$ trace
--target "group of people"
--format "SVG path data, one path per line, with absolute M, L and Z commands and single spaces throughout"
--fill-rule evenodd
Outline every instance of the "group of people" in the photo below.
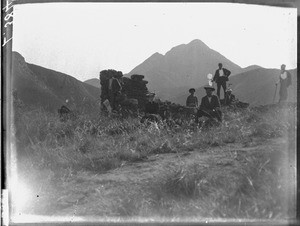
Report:
M 190 94 L 187 98 L 186 103 L 186 107 L 195 109 L 195 122 L 198 123 L 198 119 L 203 116 L 220 121 L 222 121 L 222 115 L 220 99 L 220 94 L 221 88 L 223 88 L 224 94 L 224 98 L 222 101 L 222 105 L 228 106 L 232 106 L 236 103 L 236 99 L 234 94 L 232 94 L 232 89 L 227 88 L 227 81 L 229 81 L 228 77 L 230 76 L 231 72 L 227 69 L 223 67 L 222 63 L 218 63 L 218 68 L 215 72 L 214 76 L 211 80 L 211 82 L 215 82 L 217 86 L 217 95 L 214 95 L 215 88 L 211 84 L 204 87 L 206 94 L 201 100 L 200 107 L 197 98 L 195 95 L 195 89 L 193 88 L 189 89 Z M 279 95 L 279 102 L 286 101 L 288 96 L 288 88 L 291 84 L 291 74 L 286 70 L 286 66 L 283 64 L 281 67 L 281 72 L 278 80 L 276 83 L 276 91 L 277 89 L 277 85 L 280 84 Z M 142 122 L 148 119 L 152 121 L 159 121 L 159 104 L 154 101 L 155 93 L 150 93 L 147 95 L 148 101 L 145 106 L 145 116 L 141 119 Z M 116 107 L 116 99 L 122 88 L 122 87 L 116 76 L 107 80 L 107 83 L 109 98 L 110 105 L 113 111 Z
M 232 93 L 231 89 L 226 90 L 226 83 L 231 72 L 227 69 L 223 68 L 221 62 L 219 65 L 219 69 L 217 70 L 213 79 L 217 84 L 217 96 L 212 94 L 215 89 L 211 86 L 205 86 L 206 94 L 201 101 L 200 107 L 198 108 L 198 100 L 195 95 L 195 89 L 193 88 L 189 89 L 190 94 L 187 98 L 186 102 L 186 106 L 190 108 L 198 109 L 195 114 L 195 122 L 198 123 L 198 119 L 203 116 L 210 118 L 215 118 L 219 121 L 223 120 L 222 119 L 222 113 L 220 109 L 221 106 L 220 101 L 220 90 L 222 86 L 225 98 L 224 99 L 226 105 L 231 105 L 235 101 L 235 97 Z M 147 119 L 151 121 L 158 121 L 159 119 L 158 113 L 159 109 L 159 105 L 154 100 L 155 93 L 148 93 L 148 102 L 145 107 L 145 115 L 140 122 L 144 122 Z
M 235 100 L 235 95 L 232 94 L 232 89 L 227 89 L 227 84 L 225 83 L 229 80 L 228 78 L 231 73 L 228 69 L 224 68 L 220 62 L 218 65 L 220 67 L 216 71 L 214 76 L 211 82 L 216 82 L 217 86 L 217 95 L 212 94 L 215 89 L 214 87 L 209 85 L 204 87 L 206 91 L 206 95 L 202 98 L 200 106 L 198 107 L 198 100 L 195 94 L 195 89 L 193 88 L 189 89 L 190 94 L 187 98 L 186 102 L 186 106 L 193 108 L 199 108 L 198 109 L 196 115 L 196 122 L 198 122 L 198 118 L 204 116 L 210 118 L 214 118 L 221 122 L 222 118 L 222 113 L 220 109 L 221 106 L 220 101 L 220 90 L 222 86 L 224 93 L 224 100 L 223 104 L 226 106 L 230 106 L 235 103 L 236 99 Z M 279 79 L 276 83 L 276 88 L 275 93 L 276 95 L 277 85 L 280 84 L 279 95 L 279 103 L 287 100 L 288 94 L 288 88 L 291 84 L 291 75 L 286 69 L 286 65 L 282 64 L 281 67 L 281 71 Z
M 205 116 L 209 118 L 215 118 L 219 121 L 223 120 L 222 119 L 222 113 L 220 109 L 221 107 L 220 100 L 218 96 L 217 95 L 213 95 L 213 91 L 215 91 L 214 87 L 208 85 L 203 88 L 206 90 L 206 96 L 203 97 L 200 104 L 199 109 L 198 107 L 198 100 L 196 96 L 194 95 L 195 91 L 194 87 L 188 91 L 192 94 L 190 94 L 187 99 L 186 104 L 187 107 L 194 108 L 198 109 L 197 111 L 196 116 L 196 123 L 198 123 L 199 116 L 200 117 Z M 232 94 L 232 90 L 228 88 L 225 92 L 224 104 L 229 106 L 233 104 L 235 100 L 235 96 Z
M 235 97 L 232 93 L 232 89 L 227 89 L 227 84 L 225 83 L 229 80 L 228 78 L 231 73 L 228 69 L 224 68 L 220 62 L 218 65 L 220 67 L 216 71 L 214 76 L 211 82 L 216 82 L 217 86 L 217 95 L 213 95 L 213 91 L 215 91 L 214 87 L 209 85 L 205 86 L 206 94 L 202 99 L 199 108 L 198 107 L 198 100 L 195 94 L 195 89 L 193 88 L 189 89 L 190 95 L 187 97 L 186 104 L 187 107 L 194 108 L 198 109 L 196 114 L 196 118 L 195 120 L 198 124 L 198 119 L 203 116 L 210 118 L 214 118 L 218 120 L 218 121 L 222 121 L 222 113 L 220 109 L 221 108 L 220 99 L 220 91 L 223 87 L 224 95 L 224 105 L 231 105 L 235 102 Z

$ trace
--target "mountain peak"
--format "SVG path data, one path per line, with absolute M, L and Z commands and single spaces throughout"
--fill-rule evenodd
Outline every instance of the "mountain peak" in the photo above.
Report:
M 210 49 L 204 42 L 198 39 L 194 39 L 196 40 L 192 40 L 189 44 L 188 42 L 187 46 L 196 47 L 197 47 L 200 48 L 198 47 Z
M 187 44 L 181 44 L 174 47 L 169 50 L 166 54 L 166 56 L 169 55 L 178 54 L 178 52 L 186 51 L 190 51 L 191 49 L 205 51 L 210 51 L 210 49 L 205 43 L 198 39 L 195 39 L 193 40 Z
M 153 57 L 162 57 L 163 55 L 157 52 L 155 53 L 154 54 L 150 56 L 150 58 Z
M 148 61 L 152 62 L 156 62 L 160 60 L 165 56 L 161 54 L 157 52 L 153 54 L 143 62 L 150 62 Z
M 205 45 L 206 47 L 206 44 L 200 40 L 199 39 L 195 39 L 193 40 L 189 43 L 187 44 L 190 45 Z
M 251 65 L 249 66 L 248 66 L 242 69 L 242 72 L 245 72 L 253 70 L 261 69 L 264 68 L 258 65 Z

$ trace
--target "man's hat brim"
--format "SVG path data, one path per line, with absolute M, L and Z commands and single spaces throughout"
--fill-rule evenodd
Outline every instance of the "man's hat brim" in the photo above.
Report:
M 204 87 L 204 89 L 208 90 L 209 89 L 213 91 L 215 90 L 215 88 L 208 86 Z
M 194 88 L 190 88 L 192 89 L 189 89 L 190 94 L 191 92 L 195 92 L 196 90 Z

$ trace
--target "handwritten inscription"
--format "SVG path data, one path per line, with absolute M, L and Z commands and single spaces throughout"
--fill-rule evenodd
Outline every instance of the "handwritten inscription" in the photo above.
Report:
M 12 40 L 12 36 L 10 37 L 6 37 L 8 36 L 8 32 L 7 32 L 10 28 L 10 32 L 12 30 L 10 26 L 14 25 L 13 24 L 13 10 L 12 12 L 13 7 L 13 3 L 8 1 L 6 2 L 6 6 L 2 8 L 2 11 L 4 11 L 4 19 L 5 23 L 4 26 L 5 32 L 3 34 L 3 42 L 2 47 L 3 47 Z

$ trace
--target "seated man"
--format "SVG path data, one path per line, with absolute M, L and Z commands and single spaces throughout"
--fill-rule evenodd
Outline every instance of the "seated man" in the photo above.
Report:
M 141 119 L 141 123 L 143 123 L 147 120 L 149 121 L 158 122 L 160 120 L 159 111 L 159 104 L 155 102 L 154 101 L 155 94 L 154 93 L 150 93 L 147 95 L 148 99 L 148 103 L 146 103 L 145 108 L 145 116 Z
M 198 118 L 204 116 L 205 116 L 211 119 L 214 118 L 215 118 L 219 121 L 223 120 L 222 119 L 222 113 L 220 110 L 220 103 L 219 99 L 216 95 L 212 95 L 212 93 L 215 89 L 213 87 L 209 86 L 205 86 L 206 93 L 207 95 L 202 98 L 200 106 L 196 116 L 196 123 L 198 123 Z
M 226 92 L 225 96 L 225 100 L 224 102 L 226 103 L 223 103 L 227 106 L 232 106 L 234 103 L 236 99 L 235 100 L 235 95 L 232 94 L 232 89 L 228 89 Z

